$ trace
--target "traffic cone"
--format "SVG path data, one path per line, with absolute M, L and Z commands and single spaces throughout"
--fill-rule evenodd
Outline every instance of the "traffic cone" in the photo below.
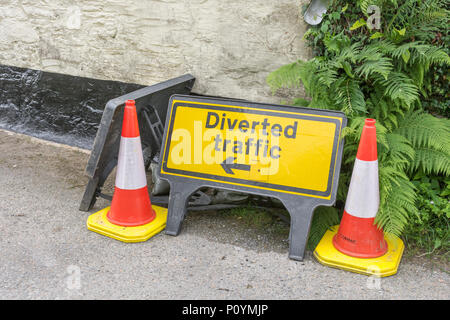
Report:
M 374 222 L 379 206 L 379 186 L 378 171 L 377 148 L 375 120 L 371 119 L 366 119 L 363 129 L 353 170 L 343 215 L 338 232 L 333 239 L 333 243 L 336 248 L 343 253 L 350 256 L 362 258 L 374 258 L 385 254 L 387 250 L 387 244 L 384 239 L 383 230 L 377 227 Z
M 316 248 L 314 254 L 319 261 L 326 265 L 370 275 L 387 276 L 396 273 L 404 248 L 403 242 L 399 238 L 389 234 L 384 234 L 382 229 L 373 224 L 379 208 L 379 185 L 375 119 L 366 119 L 363 129 L 353 170 L 341 224 L 328 230 Z
M 137 114 L 134 100 L 127 100 L 125 104 L 118 160 L 114 193 L 111 206 L 104 209 L 90 216 L 87 221 L 87 226 L 89 230 L 126 242 L 136 242 L 145 241 L 165 228 L 167 217 L 167 209 L 162 207 L 152 206 L 149 197 L 139 130 Z

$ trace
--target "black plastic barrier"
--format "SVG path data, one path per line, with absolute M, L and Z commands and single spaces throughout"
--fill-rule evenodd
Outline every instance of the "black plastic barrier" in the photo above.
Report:
M 148 160 L 155 156 L 158 151 L 161 142 L 169 98 L 174 94 L 190 94 L 192 88 L 196 79 L 190 73 L 176 78 L 134 91 L 108 101 L 104 110 L 91 153 L 86 169 L 86 173 L 89 178 L 79 209 L 82 211 L 88 211 L 92 208 L 96 201 L 97 197 L 102 196 L 101 189 L 109 175 L 117 164 L 117 160 L 120 141 L 123 113 L 125 101 L 129 99 L 135 100 L 138 117 L 141 139 L 143 149 L 146 150 L 145 154 Z

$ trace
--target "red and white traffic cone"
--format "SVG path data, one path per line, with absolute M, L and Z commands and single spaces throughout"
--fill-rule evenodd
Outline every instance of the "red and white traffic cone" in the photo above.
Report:
M 128 100 L 125 105 L 121 137 L 120 144 L 115 184 L 115 188 L 110 210 L 107 215 L 108 220 L 113 224 L 125 226 L 136 226 L 143 225 L 152 221 L 155 217 L 155 213 L 152 208 L 148 192 L 146 176 L 137 116 L 135 104 L 134 100 Z
M 363 129 L 353 170 L 343 215 L 338 232 L 333 239 L 333 243 L 336 248 L 343 253 L 350 256 L 362 258 L 373 258 L 378 257 L 386 253 L 387 249 L 387 244 L 384 239 L 383 230 L 375 225 L 374 221 L 379 208 L 379 185 L 376 132 L 375 119 L 366 119 Z
M 375 275 L 381 277 L 392 275 L 397 272 L 404 248 L 402 240 L 391 234 L 384 234 L 382 229 L 373 224 L 378 211 L 380 203 L 375 119 L 366 119 L 358 149 L 342 219 L 340 225 L 331 227 L 325 234 L 314 251 L 314 255 L 319 262 L 328 266 L 368 275 Z
M 115 188 L 111 206 L 104 209 L 92 215 L 88 218 L 87 225 L 89 230 L 126 242 L 135 242 L 144 241 L 164 229 L 167 218 L 167 209 L 156 206 L 152 206 L 148 192 L 146 176 L 136 109 L 134 100 L 127 100 L 125 104 L 115 184 Z

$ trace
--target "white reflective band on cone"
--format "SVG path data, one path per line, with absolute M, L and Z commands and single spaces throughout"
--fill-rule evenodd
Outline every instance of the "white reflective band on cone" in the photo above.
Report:
M 378 161 L 365 161 L 357 159 L 356 158 L 353 170 L 350 184 L 345 206 L 345 211 L 352 216 L 363 218 L 372 218 L 376 216 L 379 206 L 379 191 L 378 168 Z
M 147 186 L 143 156 L 140 137 L 131 138 L 121 137 L 115 185 L 117 188 L 130 190 L 139 189 Z

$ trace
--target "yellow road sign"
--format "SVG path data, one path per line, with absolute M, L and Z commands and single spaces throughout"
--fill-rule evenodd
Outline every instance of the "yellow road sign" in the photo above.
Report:
M 258 104 L 254 106 L 234 100 L 217 102 L 201 100 L 181 96 L 171 99 L 167 120 L 168 124 L 163 147 L 161 174 L 198 179 L 233 185 L 300 195 L 314 198 L 331 199 L 333 184 L 338 182 L 334 175 L 343 124 L 343 114 L 310 109 L 273 107 L 269 105 Z

